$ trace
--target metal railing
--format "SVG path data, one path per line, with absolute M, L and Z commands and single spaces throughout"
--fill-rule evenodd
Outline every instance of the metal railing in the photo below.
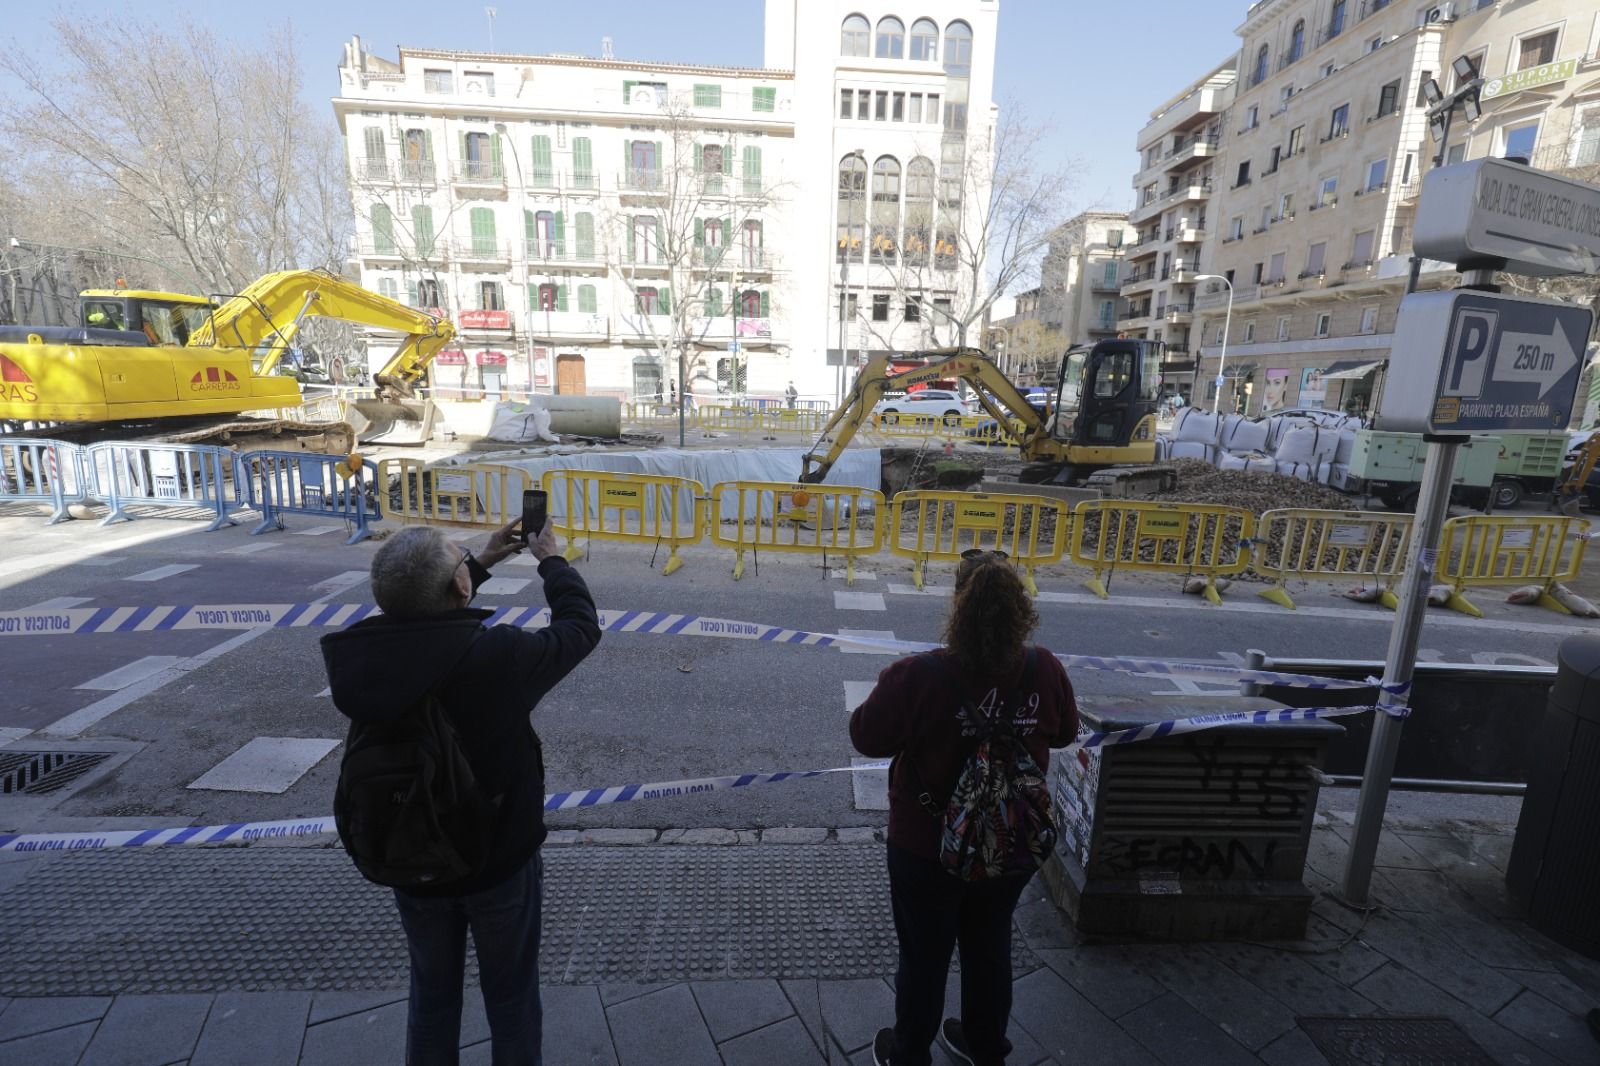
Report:
M 462 238 L 453 242 L 453 252 L 457 259 L 464 261 L 493 262 L 509 262 L 512 257 L 510 244 L 491 238 Z
M 491 160 L 465 160 L 456 162 L 453 171 L 453 177 L 456 182 L 466 184 L 505 185 L 504 167 L 501 163 Z

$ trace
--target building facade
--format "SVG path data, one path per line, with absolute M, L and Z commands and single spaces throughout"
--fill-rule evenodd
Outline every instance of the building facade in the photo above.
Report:
M 394 61 L 368 54 L 357 37 L 345 49 L 334 108 L 348 147 L 358 231 L 353 267 L 365 287 L 452 318 L 462 342 L 435 360 L 435 387 L 596 394 L 643 401 L 670 395 L 680 372 L 694 394 L 780 394 L 791 380 L 806 397 L 834 398 L 867 352 L 909 350 L 954 337 L 950 322 L 972 287 L 975 213 L 987 203 L 987 159 L 973 147 L 988 143 L 997 0 L 924 0 L 912 10 L 768 0 L 762 69 L 407 48 Z M 393 353 L 396 339 L 373 336 L 369 342 L 374 369 Z
M 1119 297 L 1131 230 L 1127 214 L 1091 211 L 1079 214 L 1060 226 L 1052 235 L 1042 269 L 1042 291 L 1046 318 L 1060 329 L 1067 343 L 1077 346 L 1117 336 L 1121 304 Z
M 1422 86 L 1432 77 L 1448 92 L 1456 86 L 1450 65 L 1457 55 L 1475 55 L 1486 79 L 1483 118 L 1469 128 L 1457 114 L 1445 162 L 1491 155 L 1530 157 L 1537 164 L 1592 158 L 1600 144 L 1600 66 L 1596 56 L 1599 13 L 1583 0 L 1473 0 L 1420 4 L 1388 0 L 1260 0 L 1239 27 L 1238 87 L 1217 164 L 1218 190 L 1210 212 L 1221 237 L 1207 248 L 1201 269 L 1231 281 L 1231 324 L 1228 284 L 1203 283 L 1195 300 L 1200 362 L 1197 402 L 1253 414 L 1294 407 L 1327 407 L 1367 414 L 1381 393 L 1396 318 L 1410 270 L 1411 233 L 1421 182 L 1437 150 L 1429 135 Z M 1455 285 L 1450 264 L 1421 263 L 1419 288 Z M 1220 403 L 1213 383 L 1220 367 L 1224 380 Z
M 1236 61 L 1231 57 L 1158 107 L 1138 136 L 1139 168 L 1134 177 L 1135 205 L 1126 218 L 1132 229 L 1120 291 L 1125 304 L 1117 327 L 1126 334 L 1164 342 L 1164 383 L 1168 390 L 1187 397 L 1191 392 L 1196 362 L 1191 335 L 1194 322 L 1196 278 L 1207 241 L 1214 239 L 1214 214 L 1210 209 L 1217 183 L 1217 162 L 1225 136 L 1224 115 L 1234 98 Z

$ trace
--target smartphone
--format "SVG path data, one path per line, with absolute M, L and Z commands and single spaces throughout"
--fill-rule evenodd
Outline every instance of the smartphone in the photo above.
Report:
M 544 528 L 547 521 L 547 493 L 542 490 L 527 490 L 523 492 L 521 536 L 525 543 L 537 537 Z

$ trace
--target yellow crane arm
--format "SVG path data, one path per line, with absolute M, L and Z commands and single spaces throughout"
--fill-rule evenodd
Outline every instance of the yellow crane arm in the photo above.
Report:
M 455 337 L 452 323 L 404 305 L 323 270 L 299 270 L 267 274 L 222 304 L 190 338 L 189 347 L 215 345 L 246 348 L 259 353 L 256 374 L 269 374 L 293 341 L 306 315 L 332 318 L 405 334 L 405 339 L 378 377 L 379 385 L 390 384 L 407 395 L 423 377 L 427 364 Z
M 959 379 L 974 387 L 982 408 L 1002 426 L 1015 419 L 1024 425 L 1020 449 L 1026 458 L 1037 450 L 1037 443 L 1048 437 L 1048 428 L 1025 398 L 980 349 L 960 348 L 918 354 L 939 357 L 934 363 L 895 375 L 889 375 L 889 357 L 876 355 L 861 369 L 848 396 L 823 429 L 817 446 L 831 438 L 831 447 L 820 457 L 814 449 L 803 457 L 802 483 L 820 483 L 858 430 L 864 425 L 884 393 L 938 380 Z

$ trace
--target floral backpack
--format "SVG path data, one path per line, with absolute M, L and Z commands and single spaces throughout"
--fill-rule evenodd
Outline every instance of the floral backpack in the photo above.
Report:
M 947 664 L 937 656 L 925 656 L 952 674 L 952 687 L 961 695 L 963 711 L 977 731 L 976 743 L 966 759 L 953 791 L 942 810 L 919 781 L 919 802 L 944 825 L 939 861 L 946 871 L 964 881 L 978 881 L 1031 872 L 1042 864 L 1055 846 L 1057 835 L 1045 776 L 1014 729 L 1016 710 L 1022 703 L 1021 692 L 1033 675 L 1035 649 L 1027 649 L 1019 689 L 988 716 L 972 704 Z

